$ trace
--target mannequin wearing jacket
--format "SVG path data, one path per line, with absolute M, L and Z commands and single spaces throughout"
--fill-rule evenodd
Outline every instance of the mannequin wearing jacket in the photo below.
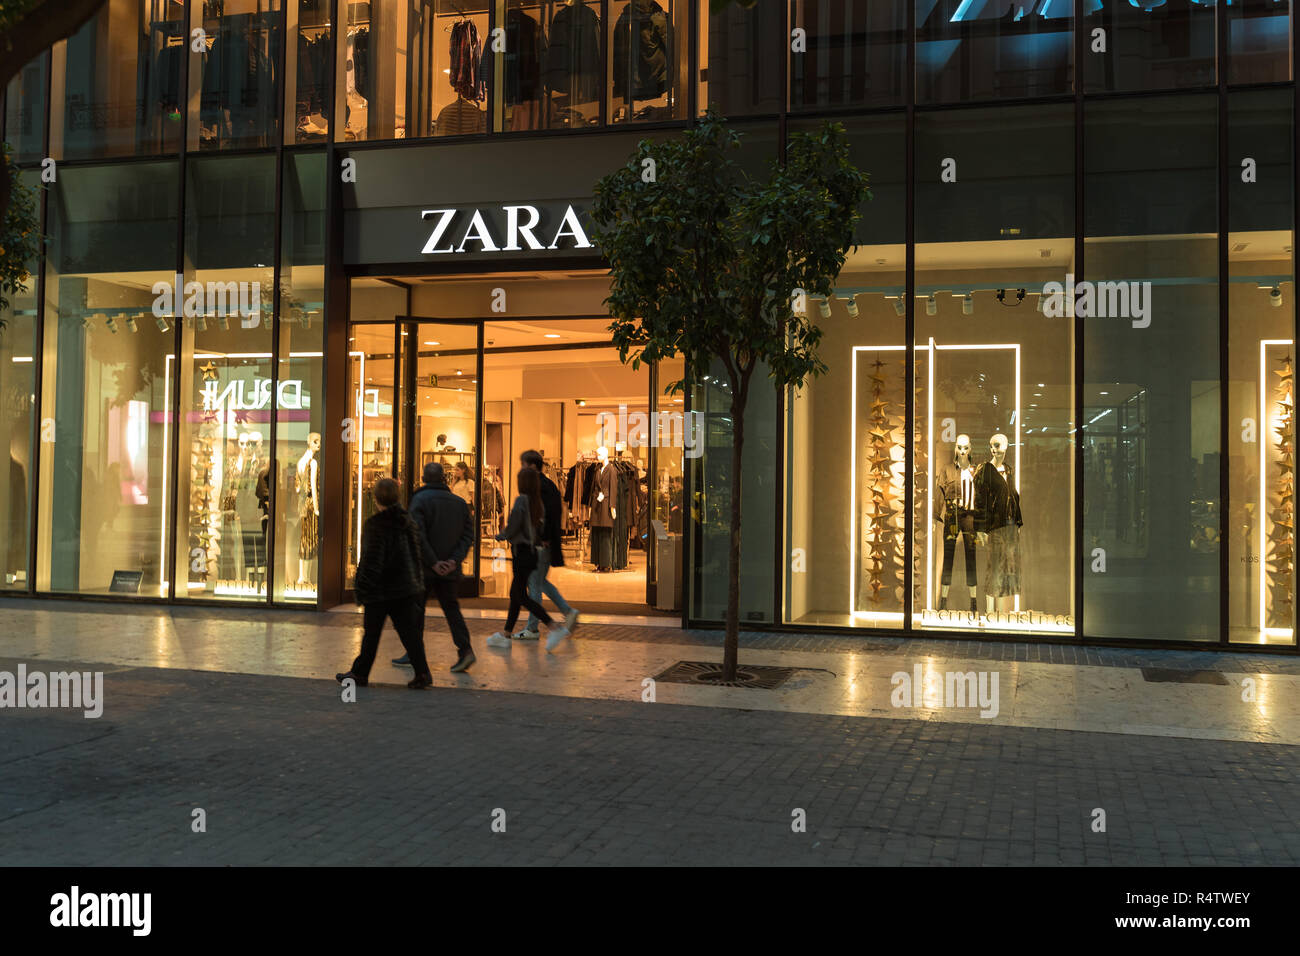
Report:
M 938 471 L 934 493 L 935 497 L 933 510 L 934 520 L 941 523 L 943 544 L 941 580 L 941 607 L 947 608 L 957 541 L 960 536 L 963 544 L 964 573 L 969 592 L 969 607 L 972 612 L 978 613 L 976 575 L 976 507 L 975 478 L 977 469 L 971 458 L 971 441 L 968 435 L 957 435 L 952 461 L 944 464 Z
M 613 564 L 613 532 L 618 503 L 618 470 L 609 460 L 609 449 L 602 445 L 597 450 L 598 463 L 592 480 L 590 525 L 591 529 L 591 560 L 598 571 L 611 571 Z
M 987 542 L 988 548 L 983 586 L 988 614 L 994 613 L 999 599 L 1020 594 L 1021 588 L 1021 563 L 1019 531 L 1023 523 L 1019 497 L 1012 468 L 1006 461 L 1008 438 L 999 432 L 990 438 L 990 460 L 981 465 L 976 475 L 977 526 L 980 531 L 981 544 Z

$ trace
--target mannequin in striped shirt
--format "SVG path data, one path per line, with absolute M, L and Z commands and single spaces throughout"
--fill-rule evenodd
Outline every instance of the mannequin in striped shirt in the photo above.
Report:
M 965 577 L 969 592 L 969 610 L 978 613 L 976 581 L 975 467 L 971 457 L 971 440 L 968 435 L 957 435 L 952 461 L 944 464 L 938 471 L 935 488 L 934 519 L 942 524 L 943 556 L 940 593 L 942 607 L 947 609 L 957 538 L 962 537 Z

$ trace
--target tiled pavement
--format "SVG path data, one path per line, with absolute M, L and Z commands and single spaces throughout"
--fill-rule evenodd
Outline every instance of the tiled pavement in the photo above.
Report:
M 924 721 L 812 715 L 438 688 L 419 694 L 395 688 L 363 688 L 356 703 L 345 705 L 332 681 L 126 667 L 113 674 L 113 705 L 99 721 L 68 712 L 0 711 L 0 864 L 577 864 L 584 863 L 1159 864 L 1300 863 L 1300 798 L 1296 747 Z M 191 832 L 193 809 L 207 811 L 207 833 Z M 1092 832 L 1095 807 L 1106 811 L 1106 832 Z M 791 831 L 796 808 L 807 813 L 806 833 Z M 505 810 L 505 833 L 491 830 L 495 809 Z

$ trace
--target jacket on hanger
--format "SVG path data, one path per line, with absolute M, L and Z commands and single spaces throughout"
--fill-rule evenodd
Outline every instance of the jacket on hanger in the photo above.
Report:
M 662 7 L 654 0 L 631 0 L 616 22 L 613 41 L 613 85 L 615 98 L 655 99 L 665 94 L 668 88 L 671 41 L 671 25 Z
M 561 8 L 553 17 L 548 38 L 544 78 L 547 88 L 556 92 L 569 94 L 575 102 L 589 102 L 599 99 L 601 86 L 600 69 L 600 17 L 582 0 Z

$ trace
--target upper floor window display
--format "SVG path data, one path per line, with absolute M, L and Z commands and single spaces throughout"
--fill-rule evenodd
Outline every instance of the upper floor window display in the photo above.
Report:
M 189 88 L 191 109 L 197 101 L 197 116 L 191 114 L 188 135 L 189 150 L 242 149 L 274 146 L 278 134 L 279 86 L 283 81 L 284 17 L 280 0 L 194 0 L 191 5 Z M 194 50 L 195 37 L 203 48 Z

